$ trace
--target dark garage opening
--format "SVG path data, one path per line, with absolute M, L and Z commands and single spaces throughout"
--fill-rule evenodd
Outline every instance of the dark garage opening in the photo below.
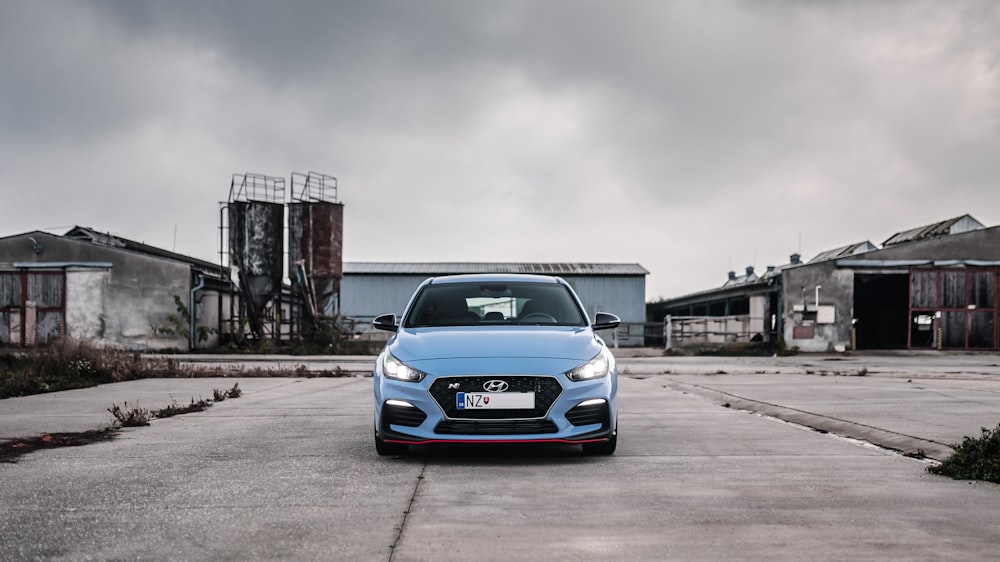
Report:
M 855 274 L 854 289 L 854 299 L 856 343 L 858 349 L 903 349 L 907 347 L 909 303 L 909 274 Z

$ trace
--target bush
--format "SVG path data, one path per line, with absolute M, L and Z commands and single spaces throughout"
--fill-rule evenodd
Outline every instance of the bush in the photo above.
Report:
M 964 480 L 981 480 L 1000 484 L 1000 424 L 992 430 L 981 428 L 982 435 L 978 438 L 974 438 L 966 436 L 961 444 L 955 446 L 955 453 L 939 465 L 927 467 L 929 472 Z

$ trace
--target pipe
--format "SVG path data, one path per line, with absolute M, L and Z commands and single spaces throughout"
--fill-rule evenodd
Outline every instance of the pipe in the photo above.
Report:
M 195 293 L 199 290 L 205 287 L 205 274 L 199 274 L 197 284 L 191 288 L 189 302 L 190 331 L 189 332 L 189 350 L 193 351 L 196 346 L 196 308 Z

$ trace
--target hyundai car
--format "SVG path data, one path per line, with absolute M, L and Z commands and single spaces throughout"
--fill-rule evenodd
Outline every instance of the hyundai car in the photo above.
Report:
M 618 327 L 619 317 L 598 311 L 592 321 L 569 283 L 559 277 L 516 274 L 449 275 L 427 279 L 414 292 L 401 316 L 386 314 L 374 318 L 374 328 L 394 332 L 377 358 L 374 370 L 374 441 L 379 455 L 403 455 L 414 445 L 545 443 L 580 445 L 586 454 L 613 455 L 617 442 L 617 372 L 615 358 L 597 331 Z

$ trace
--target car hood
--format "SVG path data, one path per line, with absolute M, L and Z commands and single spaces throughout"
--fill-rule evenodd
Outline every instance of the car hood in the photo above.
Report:
M 478 327 L 431 328 L 400 329 L 388 348 L 394 356 L 416 368 L 440 374 L 455 372 L 477 373 L 502 372 L 510 373 L 569 370 L 597 355 L 603 344 L 589 328 L 573 327 Z

